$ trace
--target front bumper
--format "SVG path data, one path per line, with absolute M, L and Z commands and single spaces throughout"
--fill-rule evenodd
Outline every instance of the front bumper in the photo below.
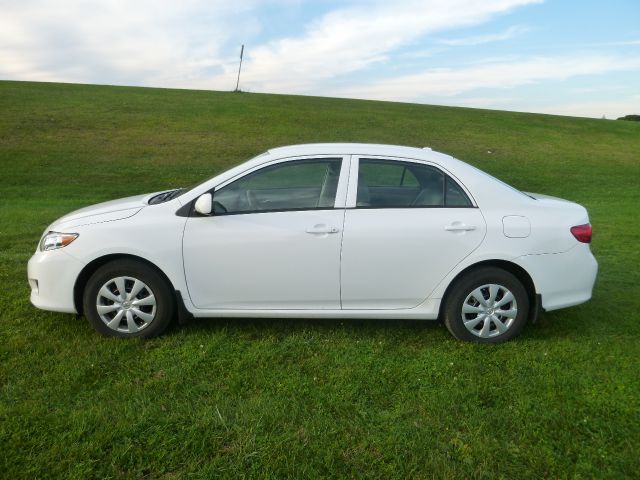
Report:
M 28 262 L 28 280 L 31 287 L 30 301 L 35 307 L 45 310 L 67 313 L 77 313 L 74 300 L 74 289 L 75 283 L 84 265 L 84 264 L 61 249 L 44 252 L 37 251 Z
M 531 275 L 536 289 L 536 293 L 542 296 L 542 307 L 547 311 L 573 306 L 588 301 L 591 297 L 598 269 L 598 265 L 587 244 L 579 244 L 566 252 L 553 254 L 528 255 L 519 257 L 515 261 Z

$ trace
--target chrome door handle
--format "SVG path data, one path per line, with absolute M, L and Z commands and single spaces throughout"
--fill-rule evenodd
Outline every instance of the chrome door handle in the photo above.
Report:
M 456 222 L 443 228 L 447 231 L 454 231 L 452 232 L 461 231 L 471 231 L 476 230 L 476 226 L 468 226 L 462 223 L 458 223 Z
M 306 229 L 306 233 L 313 234 L 329 234 L 338 233 L 339 229 L 336 227 L 332 227 L 322 224 L 318 224 L 313 226 Z

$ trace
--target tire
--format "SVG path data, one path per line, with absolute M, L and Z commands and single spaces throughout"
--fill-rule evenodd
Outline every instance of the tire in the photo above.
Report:
M 157 336 L 164 332 L 171 323 L 175 313 L 175 301 L 167 281 L 153 268 L 141 262 L 128 259 L 111 261 L 96 270 L 86 284 L 83 296 L 83 306 L 84 314 L 95 329 L 104 336 L 123 337 L 143 337 L 148 338 Z M 121 288 L 127 293 L 123 298 L 120 293 Z
M 528 320 L 529 304 L 529 297 L 523 284 L 512 274 L 497 267 L 486 267 L 470 271 L 455 282 L 446 298 L 444 317 L 444 324 L 456 339 L 480 343 L 499 343 L 507 341 L 520 334 Z

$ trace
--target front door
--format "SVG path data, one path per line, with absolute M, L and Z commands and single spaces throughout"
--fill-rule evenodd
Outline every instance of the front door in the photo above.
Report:
M 342 163 L 342 158 L 315 158 L 290 160 L 265 166 L 215 190 L 213 198 L 214 215 L 206 217 L 190 217 L 186 224 L 183 242 L 183 253 L 186 278 L 190 297 L 196 307 L 202 309 L 340 309 L 340 251 L 344 213 L 344 208 L 335 208 L 336 194 Z

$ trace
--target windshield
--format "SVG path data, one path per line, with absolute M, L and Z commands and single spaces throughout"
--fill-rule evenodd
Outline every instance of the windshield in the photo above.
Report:
M 148 202 L 149 205 L 154 205 L 163 203 L 173 199 L 177 197 L 183 193 L 188 189 L 185 188 L 181 188 L 163 192 L 152 197 Z
M 490 178 L 516 192 L 527 197 L 532 199 L 537 200 L 537 199 L 525 192 L 521 191 L 509 184 L 490 174 L 472 165 L 468 164 L 468 165 L 482 174 L 485 175 Z
M 176 195 L 176 197 L 184 194 L 208 182 L 217 176 L 217 174 L 212 176 L 208 177 L 203 180 L 192 185 L 188 187 L 182 188 L 179 194 Z
M 208 177 L 197 183 L 185 188 L 180 189 L 180 191 L 170 198 L 175 198 L 191 191 L 208 182 L 223 172 L 219 172 L 212 176 Z M 269 154 L 269 152 L 267 151 L 253 158 L 252 160 Z

